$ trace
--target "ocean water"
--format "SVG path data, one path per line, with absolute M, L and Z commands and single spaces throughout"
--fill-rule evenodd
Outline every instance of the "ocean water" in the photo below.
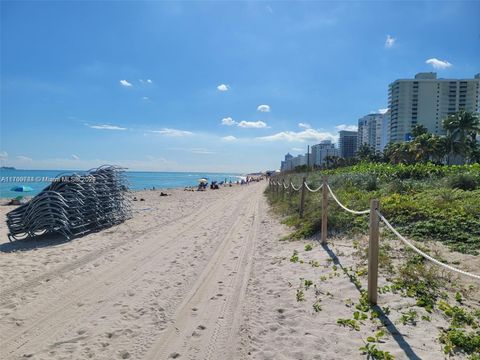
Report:
M 227 173 L 215 173 L 183 172 L 142 172 L 126 171 L 131 190 L 139 190 L 155 188 L 182 188 L 186 186 L 197 186 L 199 178 L 206 178 L 210 181 L 230 181 L 235 182 L 243 177 L 241 174 Z M 14 170 L 0 169 L 0 198 L 13 198 L 20 195 L 29 196 L 33 196 L 39 193 L 43 189 L 50 184 L 51 179 L 58 177 L 59 174 L 66 175 L 74 173 L 74 171 L 54 170 Z M 34 191 L 24 192 L 15 192 L 10 189 L 16 186 L 30 186 Z

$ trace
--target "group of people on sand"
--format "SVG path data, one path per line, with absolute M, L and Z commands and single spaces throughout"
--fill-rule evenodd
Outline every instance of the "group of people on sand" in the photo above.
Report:
M 240 185 L 247 185 L 252 182 L 258 182 L 264 179 L 262 178 L 264 177 L 259 177 L 247 176 L 246 178 L 241 180 Z M 238 184 L 238 181 L 237 182 Z
M 252 182 L 258 182 L 264 179 L 262 177 L 247 176 L 246 178 L 239 180 L 235 182 L 225 180 L 220 182 L 212 181 L 210 185 L 205 181 L 200 181 L 198 186 L 188 186 L 184 188 L 184 191 L 205 191 L 209 187 L 213 190 L 219 189 L 221 185 L 225 187 L 227 186 L 232 187 L 234 184 L 239 185 L 247 185 Z

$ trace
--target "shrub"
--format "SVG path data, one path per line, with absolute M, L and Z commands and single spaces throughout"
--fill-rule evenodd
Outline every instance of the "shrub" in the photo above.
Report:
M 378 190 L 378 184 L 377 177 L 373 176 L 370 176 L 367 180 L 365 188 L 368 191 L 373 191 Z
M 453 188 L 469 191 L 475 190 L 478 186 L 478 183 L 474 176 L 468 173 L 459 173 L 461 174 L 454 175 L 450 177 L 448 182 L 450 187 Z

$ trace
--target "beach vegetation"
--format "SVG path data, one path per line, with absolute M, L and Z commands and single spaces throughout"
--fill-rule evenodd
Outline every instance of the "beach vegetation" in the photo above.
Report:
M 338 319 L 337 320 L 337 324 L 348 327 L 357 331 L 360 331 L 360 325 L 357 320 L 354 319 L 340 318 Z
M 374 336 L 367 337 L 367 342 L 379 343 L 382 342 L 382 338 L 383 338 L 385 334 L 383 330 L 379 330 L 381 331 L 376 332 Z
M 304 283 L 305 290 L 307 290 L 313 285 L 313 281 L 312 280 L 308 280 L 306 279 L 305 278 Z
M 310 260 L 309 263 L 312 267 L 319 267 L 320 265 L 319 261 L 315 260 Z
M 304 292 L 302 289 L 297 289 L 296 294 L 296 298 L 297 302 L 305 301 L 305 297 Z
M 322 175 L 329 175 L 329 184 L 340 201 L 352 209 L 361 210 L 368 209 L 370 200 L 374 198 L 379 199 L 382 213 L 400 233 L 418 241 L 437 240 L 447 245 L 451 250 L 476 255 L 480 250 L 480 189 L 480 164 L 476 163 L 465 165 L 439 165 L 430 162 L 409 164 L 369 163 L 360 163 L 352 166 L 308 173 L 309 181 L 315 184 L 320 184 Z M 292 232 L 287 238 L 292 239 L 308 238 L 319 232 L 321 227 L 321 193 L 307 193 L 303 219 L 298 214 L 299 192 L 293 193 L 290 200 L 285 197 L 277 196 L 267 191 L 267 195 L 274 210 L 284 217 L 284 223 L 292 228 Z M 343 234 L 347 235 L 368 233 L 368 216 L 355 216 L 344 211 L 333 202 L 329 203 L 328 225 L 330 234 Z M 389 268 L 388 256 L 383 256 L 390 251 L 387 244 L 380 255 L 380 266 Z M 293 181 L 299 182 L 303 174 L 292 174 Z
M 418 314 L 415 310 L 411 309 L 407 312 L 402 314 L 402 315 L 400 318 L 400 322 L 404 325 L 416 325 L 418 316 Z
M 294 250 L 292 256 L 290 258 L 290 262 L 297 263 L 299 261 L 298 252 L 297 250 Z
M 372 344 L 367 342 L 366 341 L 365 346 L 359 348 L 362 354 L 367 356 L 367 359 L 376 360 L 394 360 L 395 358 L 390 352 L 384 351 L 378 349 L 376 344 Z

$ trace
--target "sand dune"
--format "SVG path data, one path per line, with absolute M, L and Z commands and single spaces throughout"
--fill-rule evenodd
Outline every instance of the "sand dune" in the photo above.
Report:
M 169 191 L 170 197 L 159 197 L 159 191 L 140 192 L 137 196 L 146 200 L 134 202 L 134 218 L 116 227 L 67 242 L 51 239 L 35 242 L 6 244 L 0 245 L 0 319 L 1 359 L 170 359 L 360 359 L 359 347 L 374 328 L 356 332 L 335 324 L 338 317 L 351 317 L 351 309 L 344 305 L 347 300 L 358 301 L 359 292 L 345 274 L 331 276 L 331 255 L 341 251 L 334 248 L 324 249 L 317 244 L 312 251 L 300 253 L 305 262 L 303 268 L 288 261 L 293 249 L 302 249 L 304 242 L 290 243 L 278 241 L 287 231 L 269 212 L 263 195 L 264 183 L 203 192 Z M 386 346 L 398 359 L 407 358 L 438 359 L 441 353 L 433 332 L 419 339 L 417 331 L 427 331 L 421 327 L 400 336 L 405 344 L 389 334 Z M 328 281 L 318 287 L 317 295 L 322 302 L 322 311 L 317 313 L 312 310 L 313 292 L 306 292 L 306 302 L 297 302 L 294 297 L 301 276 L 317 280 L 321 274 L 329 275 Z M 352 265 L 351 248 L 345 242 L 342 267 Z M 322 266 L 314 267 L 307 265 L 310 260 L 317 260 Z M 6 229 L 2 223 L 1 239 L 6 239 Z M 388 299 L 395 305 L 408 300 Z M 2 206 L 2 216 L 9 209 Z

